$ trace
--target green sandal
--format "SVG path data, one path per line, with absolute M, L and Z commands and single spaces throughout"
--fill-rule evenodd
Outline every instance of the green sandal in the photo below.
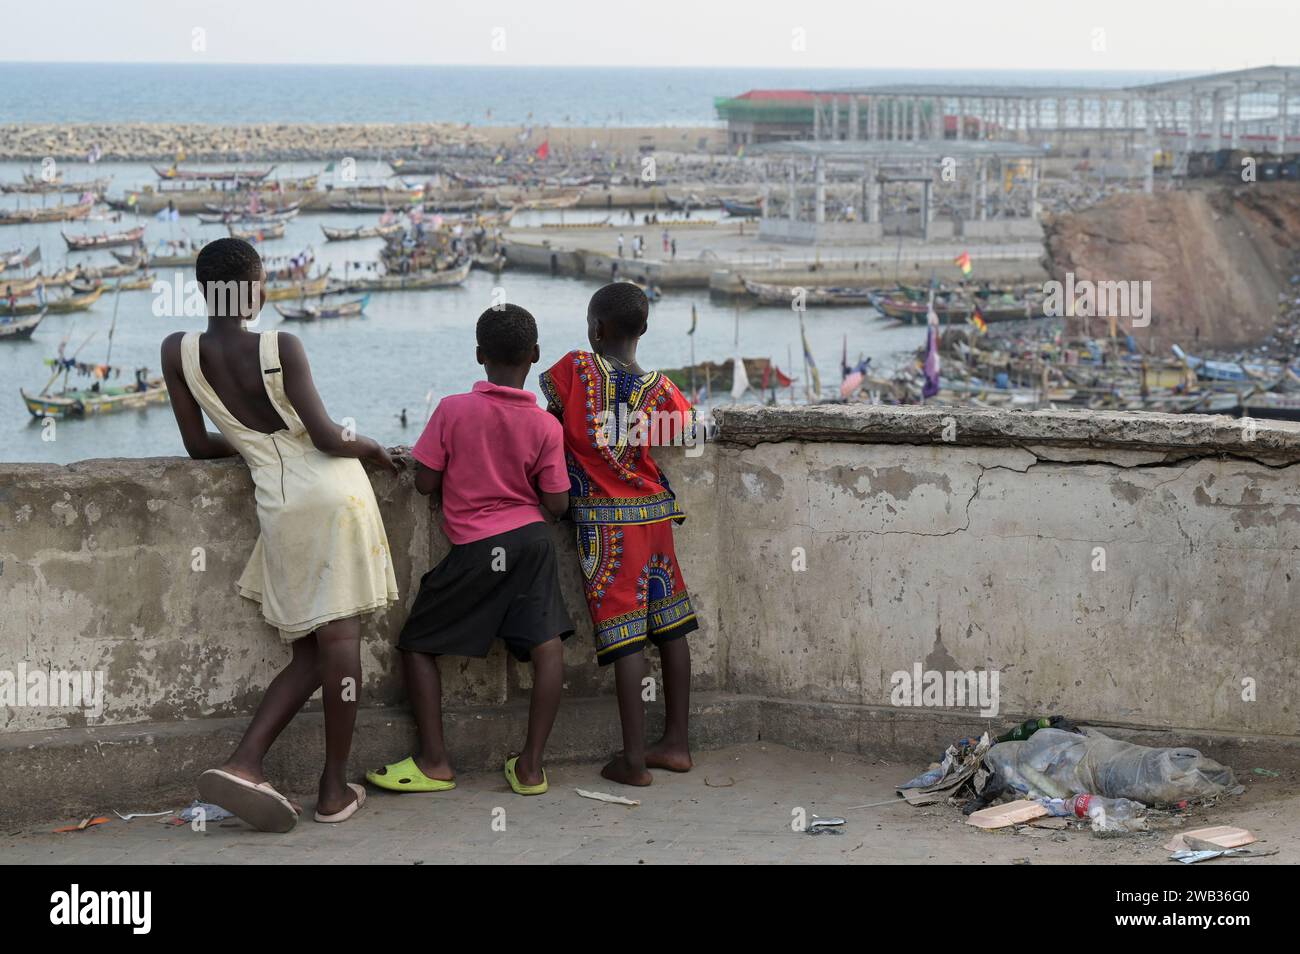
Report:
M 548 791 L 549 786 L 545 771 L 543 768 L 543 779 L 541 783 L 532 785 L 527 785 L 520 782 L 516 773 L 516 764 L 519 757 L 515 756 L 506 760 L 504 767 L 504 774 L 513 791 L 517 794 L 523 796 L 541 795 Z
M 397 792 L 413 792 L 424 793 L 449 791 L 456 787 L 455 781 L 432 779 L 424 775 L 411 756 L 401 761 L 388 765 L 379 771 L 372 770 L 365 773 L 367 781 L 379 788 Z

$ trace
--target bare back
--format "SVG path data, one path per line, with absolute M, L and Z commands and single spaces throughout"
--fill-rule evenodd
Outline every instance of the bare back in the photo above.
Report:
M 286 429 L 286 423 L 269 398 L 260 361 L 260 335 L 243 330 L 239 335 L 216 335 L 206 332 L 199 336 L 200 367 L 209 384 L 231 415 L 247 428 L 267 435 Z

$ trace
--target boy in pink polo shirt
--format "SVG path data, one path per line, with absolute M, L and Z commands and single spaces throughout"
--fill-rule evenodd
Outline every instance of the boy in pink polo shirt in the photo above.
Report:
M 557 519 L 567 511 L 569 486 L 561 425 L 523 388 L 529 369 L 540 359 L 534 317 L 521 307 L 508 304 L 486 310 L 477 322 L 477 358 L 488 380 L 477 382 L 471 392 L 443 398 L 412 451 L 417 464 L 415 484 L 419 493 L 441 495 L 442 526 L 452 546 L 448 555 L 422 578 L 420 589 L 398 640 L 406 686 L 419 731 L 421 753 L 367 774 L 371 784 L 400 793 L 442 791 L 456 787 L 443 736 L 439 655 L 485 657 L 494 638 L 501 638 L 517 660 L 533 663 L 534 673 L 527 739 L 520 755 L 506 759 L 504 772 L 514 792 L 523 795 L 543 794 L 548 786 L 542 763 L 543 751 L 558 709 L 563 673 L 562 640 L 574 633 L 559 588 L 552 537 L 543 510 Z

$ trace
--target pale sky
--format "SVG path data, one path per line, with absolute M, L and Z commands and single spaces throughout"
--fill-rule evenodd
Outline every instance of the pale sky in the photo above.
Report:
M 327 63 L 459 65 L 580 65 L 855 68 L 1125 70 L 1204 72 L 1300 61 L 1300 0 L 899 0 L 566 0 L 381 0 L 38 0 L 5 0 L 0 20 L 0 61 Z

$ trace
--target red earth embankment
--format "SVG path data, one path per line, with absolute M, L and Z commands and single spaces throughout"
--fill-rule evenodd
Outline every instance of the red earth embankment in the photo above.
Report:
M 1175 343 L 1211 348 L 1234 348 L 1259 342 L 1271 332 L 1279 309 L 1279 296 L 1287 292 L 1296 251 L 1300 246 L 1300 185 L 1284 181 L 1226 187 L 1215 185 L 1149 195 L 1127 194 L 1113 197 L 1087 210 L 1050 217 L 1045 224 L 1048 271 L 1060 282 L 1071 272 L 1075 281 L 1151 282 L 1151 324 L 1133 331 L 1140 340 L 1161 349 Z M 1089 326 L 1093 333 L 1105 333 L 1105 321 Z M 1129 331 L 1130 319 L 1120 319 L 1120 328 Z

